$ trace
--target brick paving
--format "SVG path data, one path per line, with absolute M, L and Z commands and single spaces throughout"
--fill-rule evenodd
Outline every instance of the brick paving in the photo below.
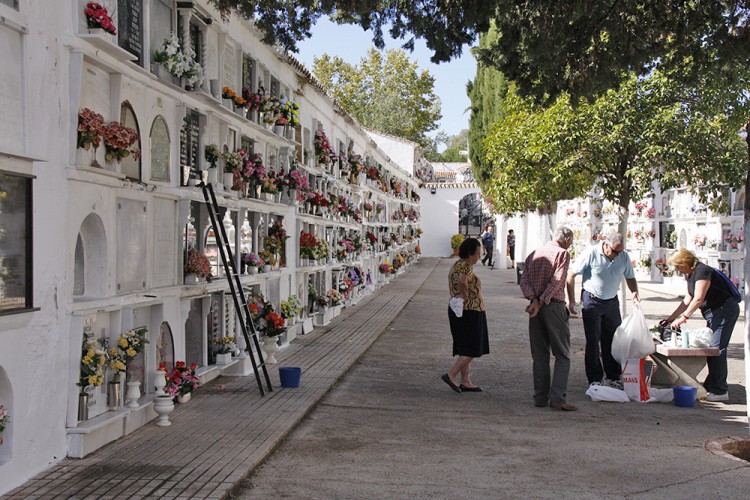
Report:
M 276 356 L 280 365 L 301 367 L 303 372 L 300 387 L 296 389 L 281 389 L 276 366 L 269 366 L 274 391 L 261 397 L 254 377 L 220 377 L 196 391 L 188 404 L 178 405 L 170 416 L 171 427 L 157 427 L 155 421 L 82 459 L 65 459 L 0 498 L 195 498 L 218 499 L 228 496 L 238 483 L 261 464 L 377 339 L 416 292 L 438 263 L 439 259 L 424 259 L 355 306 L 346 309 L 326 327 L 316 327 L 312 333 L 297 338 Z

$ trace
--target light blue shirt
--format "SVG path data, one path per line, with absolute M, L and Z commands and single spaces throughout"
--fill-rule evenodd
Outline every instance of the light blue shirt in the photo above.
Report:
M 630 279 L 635 277 L 634 270 L 628 254 L 625 250 L 610 261 L 604 253 L 602 244 L 598 244 L 591 247 L 577 259 L 572 269 L 573 273 L 582 275 L 583 289 L 603 300 L 614 298 L 617 294 L 623 277 Z

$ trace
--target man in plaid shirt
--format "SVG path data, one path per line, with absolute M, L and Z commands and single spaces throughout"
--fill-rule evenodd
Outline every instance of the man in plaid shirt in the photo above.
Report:
M 570 314 L 565 301 L 565 286 L 570 260 L 567 250 L 573 242 L 573 233 L 568 227 L 559 227 L 555 233 L 554 240 L 531 253 L 526 259 L 520 285 L 524 296 L 531 301 L 526 310 L 529 314 L 529 334 L 533 365 L 534 396 L 535 406 L 545 408 L 548 404 L 551 408 L 567 411 L 576 411 L 576 407 L 566 401 L 567 386 L 570 367 L 570 337 L 569 320 Z M 550 352 L 555 356 L 554 372 L 550 375 Z M 574 297 L 569 297 L 572 303 Z

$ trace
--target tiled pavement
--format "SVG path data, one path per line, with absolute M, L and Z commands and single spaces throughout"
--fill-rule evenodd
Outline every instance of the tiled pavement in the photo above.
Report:
M 171 427 L 158 427 L 155 420 L 133 433 L 97 451 L 83 459 L 66 459 L 1 498 L 208 498 L 217 499 L 228 495 L 236 485 L 267 457 L 284 438 L 312 409 L 380 335 L 424 282 L 437 263 L 438 259 L 423 259 L 383 288 L 346 310 L 326 327 L 318 327 L 310 334 L 299 337 L 276 356 L 280 365 L 301 367 L 303 371 L 300 387 L 295 389 L 280 388 L 277 369 L 269 367 L 274 391 L 261 397 L 254 377 L 221 377 L 196 391 L 190 403 L 178 406 L 170 416 Z

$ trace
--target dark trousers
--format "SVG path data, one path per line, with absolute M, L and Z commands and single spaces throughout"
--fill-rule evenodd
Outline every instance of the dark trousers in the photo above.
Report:
M 482 260 L 482 263 L 484 263 L 488 260 L 489 260 L 488 264 L 491 266 L 493 265 L 492 260 L 493 253 L 494 249 L 493 245 L 484 245 L 486 253 Z
M 541 406 L 545 405 L 550 401 L 560 403 L 566 402 L 568 377 L 570 368 L 570 346 L 569 311 L 564 302 L 553 302 L 543 306 L 537 315 L 529 320 L 529 331 L 530 343 L 533 365 L 534 400 L 537 405 Z M 551 373 L 550 366 L 550 353 L 555 357 L 554 368 Z
M 714 332 L 710 346 L 720 348 L 720 355 L 707 357 L 708 374 L 703 385 L 707 391 L 719 395 L 728 393 L 727 377 L 728 373 L 727 362 L 727 349 L 734 327 L 739 315 L 739 305 L 731 298 L 725 301 L 720 307 L 705 311 L 704 317 L 707 321 L 707 326 Z
M 621 375 L 621 365 L 612 357 L 611 348 L 615 331 L 622 322 L 619 307 L 619 301 L 617 297 L 607 300 L 601 300 L 583 290 L 582 315 L 586 340 L 585 355 L 585 367 L 588 383 L 601 382 L 605 374 L 609 380 L 619 380 Z M 601 345 L 601 360 L 600 357 L 600 343 Z

